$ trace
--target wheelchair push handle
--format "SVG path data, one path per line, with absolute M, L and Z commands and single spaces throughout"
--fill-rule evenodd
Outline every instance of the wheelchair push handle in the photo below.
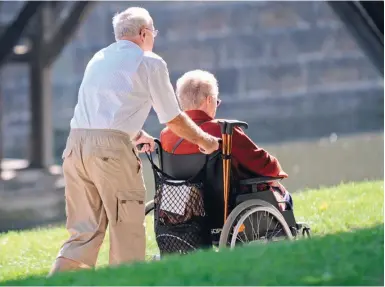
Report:
M 142 144 L 138 144 L 136 147 L 139 151 L 147 144 L 145 143 L 140 143 Z M 158 139 L 154 139 L 154 141 L 159 148 L 161 145 L 160 141 Z
M 143 143 L 138 145 L 135 147 L 139 150 L 141 150 L 144 146 L 146 144 Z
M 243 121 L 233 120 L 221 120 L 220 119 L 219 124 L 221 128 L 221 133 L 223 134 L 232 135 L 233 133 L 233 129 L 236 127 L 242 127 L 246 129 L 248 128 L 248 124 L 247 123 Z

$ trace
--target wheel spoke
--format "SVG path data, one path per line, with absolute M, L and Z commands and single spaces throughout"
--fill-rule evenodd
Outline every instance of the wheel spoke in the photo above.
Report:
M 258 237 L 255 231 L 253 221 L 254 220 L 250 220 L 251 225 L 252 229 L 252 231 L 253 241 L 255 238 L 255 241 Z M 251 219 L 254 219 L 252 218 L 254 217 L 252 213 L 250 216 Z M 254 237 L 255 234 L 257 237 Z
M 271 223 L 273 219 L 273 217 L 266 229 L 266 231 L 265 238 L 268 239 L 268 233 Z M 269 216 L 267 219 L 267 223 L 268 221 Z
M 280 224 L 281 223 L 277 222 L 272 232 L 273 234 L 271 238 L 273 239 L 271 240 L 273 240 L 275 236 L 279 234 L 282 230 L 282 229 L 283 228 L 279 229 L 278 230 L 275 234 L 274 231 L 276 228 L 276 227 L 280 225 Z
M 261 216 L 259 220 L 256 221 L 258 222 L 257 225 L 258 223 L 257 228 L 257 233 L 258 231 L 257 235 L 257 238 L 256 239 L 260 238 L 260 236 L 259 232 L 260 228 L 259 229 L 260 225 L 260 224 Z M 258 220 L 258 212 L 257 214 L 257 218 Z
M 246 242 L 244 242 L 240 236 L 238 236 L 239 234 L 237 236 L 237 237 L 239 240 L 240 241 L 243 243 L 248 243 Z M 246 236 L 246 238 L 247 238 L 247 237 Z
M 265 235 L 263 242 L 274 241 L 279 238 L 282 231 L 286 236 L 282 237 L 284 238 L 292 239 L 292 235 L 289 227 L 280 213 L 271 207 L 260 206 L 256 206 L 249 209 L 245 212 L 239 215 L 239 219 L 233 222 L 232 235 L 230 239 L 230 246 L 234 247 L 236 243 L 248 243 L 261 240 L 260 236 L 261 228 L 266 228 Z M 243 226 L 242 230 L 239 229 Z M 250 234 L 252 238 L 249 238 Z

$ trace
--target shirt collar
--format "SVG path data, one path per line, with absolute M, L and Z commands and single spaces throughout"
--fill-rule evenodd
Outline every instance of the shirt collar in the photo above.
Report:
M 139 49 L 143 52 L 143 50 L 135 43 L 131 41 L 127 40 L 117 40 L 116 43 L 120 46 L 129 46 Z
M 189 110 L 185 113 L 194 121 L 209 121 L 213 120 L 213 118 L 206 114 L 204 111 L 200 110 Z

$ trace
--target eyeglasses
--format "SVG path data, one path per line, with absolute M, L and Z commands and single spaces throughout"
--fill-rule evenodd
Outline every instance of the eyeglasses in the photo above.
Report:
M 151 31 L 153 34 L 154 38 L 157 36 L 159 31 L 157 30 L 153 30 L 149 28 L 144 28 L 147 30 Z
M 219 99 L 217 99 L 216 103 L 217 101 L 217 107 L 221 104 L 221 100 Z

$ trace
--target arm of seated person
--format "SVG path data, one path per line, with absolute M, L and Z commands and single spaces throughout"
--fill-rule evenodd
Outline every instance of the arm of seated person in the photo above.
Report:
M 283 170 L 279 162 L 275 157 L 270 154 L 265 150 L 259 147 L 243 132 L 241 128 L 235 127 L 233 135 L 233 143 L 232 154 L 242 166 L 251 172 L 258 175 L 276 177 L 289 177 Z

